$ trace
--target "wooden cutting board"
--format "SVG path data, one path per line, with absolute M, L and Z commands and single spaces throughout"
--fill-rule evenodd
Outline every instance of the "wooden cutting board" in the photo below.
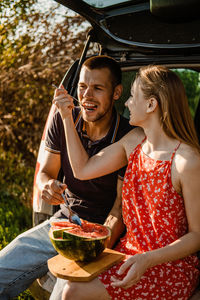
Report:
M 72 281 L 89 281 L 93 279 L 99 275 L 99 274 L 115 264 L 121 261 L 125 258 L 125 255 L 121 253 L 111 249 L 106 248 L 99 257 L 94 260 L 90 262 L 77 262 L 70 260 L 59 254 L 52 258 L 48 260 L 48 267 L 50 271 L 54 276 Z

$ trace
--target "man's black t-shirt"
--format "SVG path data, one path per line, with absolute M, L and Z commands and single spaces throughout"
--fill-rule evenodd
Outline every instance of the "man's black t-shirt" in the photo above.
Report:
M 79 214 L 80 217 L 89 221 L 99 223 L 103 223 L 105 220 L 114 203 L 116 196 L 116 188 L 118 176 L 124 177 L 125 168 L 122 169 L 110 174 L 91 180 L 81 180 L 74 178 L 68 157 L 65 138 L 63 123 L 59 112 L 56 112 L 48 129 L 48 130 L 45 142 L 45 149 L 51 152 L 61 154 L 61 162 L 63 178 L 63 182 L 67 184 L 67 195 L 72 209 Z M 121 116 L 114 110 L 112 119 L 110 129 L 106 136 L 99 140 L 94 142 L 90 140 L 86 133 L 83 130 L 83 120 L 79 109 L 75 108 L 73 112 L 73 116 L 76 128 L 83 145 L 89 156 L 91 156 L 97 153 L 105 147 L 118 140 L 133 128 L 129 125 L 129 121 Z M 64 205 L 61 205 L 61 210 L 55 214 L 57 216 L 66 215 L 66 210 Z

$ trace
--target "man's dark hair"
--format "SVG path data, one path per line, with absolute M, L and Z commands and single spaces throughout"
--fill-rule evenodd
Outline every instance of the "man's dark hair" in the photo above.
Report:
M 84 66 L 91 70 L 95 69 L 99 69 L 106 68 L 110 70 L 111 78 L 113 86 L 114 87 L 121 83 L 122 77 L 121 69 L 117 61 L 110 57 L 105 55 L 101 55 L 97 56 L 94 56 L 87 59 L 85 61 L 82 66 Z

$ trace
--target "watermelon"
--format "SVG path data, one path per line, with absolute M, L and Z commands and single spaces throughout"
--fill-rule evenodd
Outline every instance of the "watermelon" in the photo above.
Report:
M 101 254 L 106 247 L 110 237 L 111 233 L 109 227 L 102 225 L 81 220 L 82 224 L 81 226 L 72 223 L 68 221 L 58 222 L 52 222 L 51 227 L 49 232 L 49 236 L 52 243 L 57 252 L 67 258 L 76 261 L 90 261 L 94 259 Z

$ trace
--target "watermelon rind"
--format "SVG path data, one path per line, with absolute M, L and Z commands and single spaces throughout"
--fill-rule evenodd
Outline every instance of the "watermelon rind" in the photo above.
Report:
M 53 237 L 56 238 L 63 238 L 63 231 L 71 229 L 70 227 L 66 228 L 58 229 L 53 229 L 52 234 L 53 232 Z
M 56 229 L 52 231 L 53 237 L 53 238 L 57 239 L 55 238 L 63 238 L 63 229 Z
M 76 261 L 91 261 L 93 260 L 101 254 L 106 247 L 110 237 L 111 232 L 109 227 L 107 227 L 108 231 L 108 234 L 102 237 L 94 238 L 90 238 L 80 237 L 73 234 L 68 234 L 67 229 L 68 228 L 59 229 L 55 229 L 51 228 L 49 232 L 49 236 L 52 243 L 56 251 L 60 254 L 69 259 Z

